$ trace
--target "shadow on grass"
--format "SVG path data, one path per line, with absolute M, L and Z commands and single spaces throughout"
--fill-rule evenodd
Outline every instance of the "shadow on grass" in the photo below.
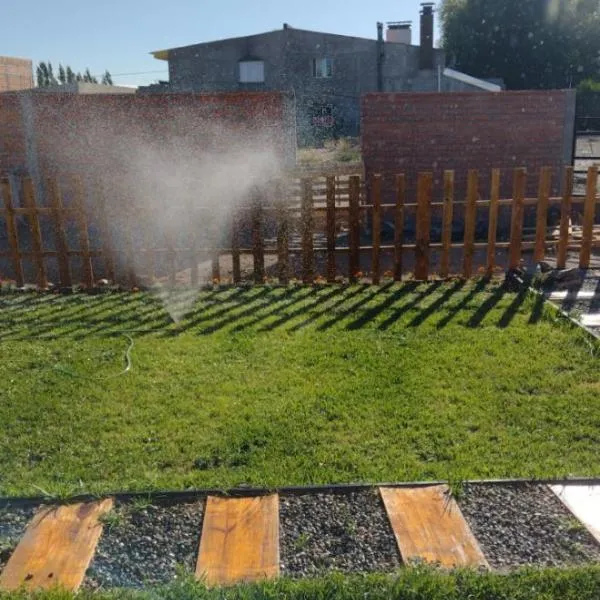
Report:
M 518 293 L 510 292 L 506 285 L 490 285 L 485 279 L 469 284 L 461 279 L 451 283 L 438 281 L 421 283 L 412 281 L 401 284 L 390 282 L 383 285 L 326 286 L 254 287 L 228 288 L 215 291 L 182 294 L 180 306 L 176 292 L 170 299 L 172 311 L 181 309 L 186 315 L 176 324 L 158 298 L 147 294 L 108 294 L 96 297 L 84 295 L 47 297 L 43 302 L 36 296 L 30 297 L 0 298 L 0 340 L 42 339 L 68 337 L 82 339 L 88 336 L 114 335 L 123 332 L 134 332 L 138 336 L 151 334 L 171 337 L 186 332 L 201 336 L 224 331 L 235 334 L 247 331 L 268 332 L 283 329 L 291 334 L 309 327 L 322 333 L 336 326 L 351 332 L 367 327 L 382 331 L 388 330 L 404 318 L 407 327 L 418 328 L 438 314 L 441 318 L 432 325 L 439 330 L 450 324 L 461 311 L 469 311 L 470 317 L 465 326 L 478 327 L 489 313 L 499 313 L 499 303 L 509 304 L 494 324 L 501 328 L 508 327 L 528 296 L 528 289 L 523 287 Z M 543 313 L 543 298 L 539 297 L 532 306 L 529 323 L 536 324 Z

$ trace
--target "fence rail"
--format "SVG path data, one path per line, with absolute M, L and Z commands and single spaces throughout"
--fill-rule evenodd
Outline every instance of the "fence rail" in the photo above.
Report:
M 489 199 L 479 198 L 480 172 L 469 170 L 465 195 L 457 193 L 454 171 L 444 171 L 440 200 L 435 200 L 433 173 L 418 173 L 414 198 L 407 198 L 408 180 L 402 173 L 394 176 L 394 201 L 383 203 L 382 175 L 373 175 L 367 183 L 362 175 L 348 173 L 297 177 L 272 182 L 254 191 L 236 210 L 211 221 L 193 201 L 175 229 L 160 229 L 162 221 L 168 222 L 169 204 L 154 220 L 150 228 L 142 227 L 135 207 L 120 201 L 116 217 L 110 194 L 99 185 L 68 177 L 68 202 L 64 202 L 65 179 L 46 179 L 40 187 L 26 177 L 18 182 L 0 178 L 0 280 L 13 280 L 18 287 L 33 283 L 44 290 L 50 283 L 68 289 L 75 284 L 90 288 L 105 279 L 126 287 L 155 282 L 196 286 L 207 280 L 240 282 L 248 278 L 258 283 L 270 278 L 285 283 L 296 277 L 307 284 L 319 279 L 334 282 L 342 278 L 353 282 L 368 276 L 376 284 L 383 278 L 400 280 L 410 273 L 416 280 L 454 275 L 470 278 L 477 273 L 491 276 L 496 270 L 519 267 L 525 254 L 532 263 L 552 255 L 561 269 L 575 252 L 580 268 L 589 268 L 596 248 L 600 248 L 600 224 L 598 220 L 598 167 L 588 167 L 585 197 L 573 196 L 574 169 L 568 166 L 562 175 L 563 190 L 560 196 L 551 196 L 553 171 L 549 168 L 541 168 L 537 196 L 526 197 L 527 173 L 523 167 L 513 170 L 511 198 L 501 198 L 501 171 L 491 170 Z M 549 213 L 556 206 L 556 223 L 549 223 Z

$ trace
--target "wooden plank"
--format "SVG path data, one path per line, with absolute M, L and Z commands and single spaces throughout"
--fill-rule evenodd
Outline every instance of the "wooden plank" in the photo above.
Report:
M 100 517 L 112 508 L 112 498 L 95 502 L 44 508 L 33 518 L 20 542 L 13 553 L 0 577 L 0 590 L 15 590 L 23 586 L 26 590 L 46 589 L 58 586 L 74 592 L 80 587 L 102 532 Z
M 335 255 L 336 237 L 335 209 L 336 191 L 336 181 L 335 176 L 328 176 L 326 180 L 326 202 L 327 206 L 326 219 L 327 255 L 327 281 L 334 284 L 336 275 L 336 259 Z
M 440 268 L 440 277 L 447 278 L 449 274 L 450 254 L 452 239 L 453 206 L 454 196 L 454 178 L 455 174 L 453 170 L 448 170 L 444 172 L 444 188 L 442 238 L 442 250 Z
M 404 564 L 419 559 L 432 563 L 437 563 L 447 568 L 462 567 L 488 567 L 487 562 L 457 503 L 449 495 L 448 487 L 443 485 L 418 488 L 379 488 Z
M 579 521 L 584 524 L 593 537 L 600 543 L 600 485 L 566 484 L 568 485 L 551 485 L 550 488 Z
M 0 181 L 0 194 L 2 195 L 5 209 L 5 217 L 8 241 L 11 259 L 13 263 L 13 270 L 17 287 L 23 287 L 24 283 L 24 276 L 19 247 L 18 233 L 14 211 L 14 207 L 12 199 L 12 192 L 10 182 L 5 178 Z
M 552 169 L 549 167 L 543 167 L 540 172 L 540 176 L 538 192 L 538 198 L 536 220 L 536 239 L 534 253 L 534 258 L 535 262 L 543 261 L 545 257 L 545 249 L 548 215 L 548 205 L 551 192 L 552 174 Z
M 590 267 L 591 254 L 593 239 L 593 230 L 595 215 L 596 198 L 598 179 L 598 166 L 589 166 L 587 174 L 586 195 L 585 199 L 583 220 L 582 227 L 582 241 L 579 262 L 579 268 L 586 269 Z
M 372 283 L 376 285 L 380 284 L 381 239 L 381 175 L 377 174 L 372 176 L 371 183 L 372 205 Z
M 265 258 L 263 232 L 263 219 L 262 200 L 256 191 L 253 201 L 252 212 L 252 233 L 253 255 L 253 264 L 254 282 L 262 284 L 265 280 L 266 275 L 265 268 Z
M 491 176 L 490 205 L 489 210 L 488 235 L 487 264 L 486 273 L 488 277 L 492 277 L 495 267 L 496 246 L 499 208 L 500 193 L 501 173 L 500 169 L 492 169 Z
M 277 577 L 279 573 L 279 496 L 275 495 L 250 498 L 221 498 L 208 496 L 204 517 L 196 574 L 198 578 L 205 578 L 207 584 L 212 586 L 234 584 L 240 582 L 250 582 Z
M 418 174 L 417 199 L 416 233 L 415 266 L 415 279 L 420 280 L 427 280 L 429 274 L 430 242 L 431 201 L 432 197 L 433 174 L 429 172 L 423 172 Z
M 463 275 L 465 279 L 469 279 L 472 275 L 473 267 L 473 260 L 475 237 L 477 203 L 478 195 L 478 170 L 469 170 L 468 174 L 467 193 L 467 197 L 465 209 L 464 251 L 463 264 Z
M 276 201 L 277 221 L 278 225 L 277 232 L 278 279 L 281 284 L 286 285 L 289 283 L 289 218 L 286 199 L 287 200 L 286 187 L 282 181 L 278 181 L 276 188 L 277 197 Z
M 57 260 L 59 269 L 60 286 L 66 288 L 72 287 L 72 283 L 68 250 L 68 244 L 63 222 L 63 205 L 60 190 L 56 178 L 49 178 L 46 183 L 51 205 L 53 209 L 53 223 L 56 239 L 56 247 L 58 254 Z
M 304 284 L 311 284 L 314 280 L 314 245 L 313 236 L 314 228 L 312 179 L 305 177 L 302 181 L 301 229 L 302 261 L 302 279 Z
M 404 226 L 404 210 L 406 190 L 406 180 L 404 174 L 399 174 L 396 179 L 396 193 L 395 216 L 394 249 L 394 281 L 402 281 L 403 263 Z
M 106 277 L 110 282 L 115 282 L 114 242 L 110 225 L 106 195 L 106 188 L 99 182 L 96 187 L 96 204 L 99 228 L 102 241 L 102 254 L 103 254 Z
M 84 198 L 84 188 L 81 178 L 77 176 L 73 180 L 75 192 L 74 201 L 76 212 L 76 219 L 79 231 L 80 250 L 83 252 L 82 265 L 83 283 L 88 288 L 92 288 L 94 284 L 93 271 L 93 267 L 90 252 L 89 233 Z
M 232 218 L 231 234 L 232 254 L 232 270 L 233 282 L 238 285 L 241 281 L 241 269 L 240 246 L 240 214 L 238 210 L 234 210 Z M 197 265 L 196 267 L 196 274 L 197 272 Z
M 349 212 L 349 276 L 350 282 L 354 283 L 357 281 L 360 268 L 360 217 L 359 213 L 360 191 L 360 176 L 353 176 L 350 179 Z
M 518 268 L 521 260 L 523 223 L 524 209 L 523 209 L 527 176 L 527 172 L 525 168 L 516 168 L 514 171 L 513 184 L 513 190 L 511 222 L 511 230 L 509 256 L 509 268 L 514 269 Z
M 27 213 L 31 238 L 31 243 L 35 265 L 37 273 L 37 282 L 40 289 L 46 289 L 48 285 L 44 261 L 42 239 L 33 186 L 33 181 L 29 178 L 23 179 L 23 198 L 24 204 L 28 212 Z
M 561 201 L 561 207 L 560 230 L 558 247 L 557 252 L 557 268 L 562 269 L 566 267 L 567 254 L 570 236 L 569 231 L 571 208 L 574 180 L 574 168 L 571 166 L 567 166 L 564 172 L 563 193 Z

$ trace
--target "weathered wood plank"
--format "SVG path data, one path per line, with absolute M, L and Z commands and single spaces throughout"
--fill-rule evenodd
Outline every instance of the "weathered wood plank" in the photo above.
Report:
M 254 282 L 260 284 L 264 283 L 266 275 L 265 266 L 265 257 L 263 231 L 263 223 L 264 217 L 263 213 L 262 200 L 256 191 L 253 199 L 252 218 L 252 233 L 253 255 L 253 270 Z
M 198 578 L 206 577 L 206 583 L 211 586 L 232 584 L 243 581 L 257 581 L 277 577 L 279 573 L 279 498 L 277 494 L 268 496 L 249 498 L 221 498 L 209 496 L 207 500 L 196 572 Z
M 468 174 L 467 193 L 467 200 L 465 210 L 464 246 L 463 269 L 463 275 L 465 279 L 469 279 L 472 275 L 473 267 L 473 260 L 475 237 L 477 204 L 478 194 L 478 170 L 469 170 Z
M 232 216 L 231 231 L 232 259 L 232 270 L 233 282 L 238 285 L 241 281 L 241 268 L 240 245 L 240 215 L 237 209 L 235 210 Z M 196 270 L 197 272 L 197 265 Z
M 380 281 L 381 237 L 381 175 L 377 174 L 372 176 L 371 183 L 372 205 L 372 283 L 378 285 Z
M 304 284 L 313 284 L 315 271 L 314 262 L 315 264 L 313 235 L 314 229 L 313 200 L 313 181 L 309 178 L 302 179 L 301 231 L 302 257 L 302 279 Z
M 5 210 L 5 217 L 8 241 L 16 283 L 18 287 L 24 286 L 24 276 L 20 253 L 18 234 L 14 210 L 14 205 L 12 199 L 12 192 L 10 182 L 5 178 L 0 181 L 0 192 L 3 198 Z
M 88 566 L 92 558 L 98 541 L 102 532 L 100 517 L 112 508 L 112 498 L 96 502 L 45 508 L 35 515 L 0 577 L 0 589 L 15 590 L 22 586 L 29 590 L 50 588 L 57 585 L 76 592 L 82 582 Z
M 499 208 L 501 173 L 500 169 L 492 169 L 491 178 L 490 201 L 489 214 L 488 231 L 487 267 L 485 272 L 489 278 L 494 274 L 495 262 L 498 220 Z
M 416 238 L 416 245 L 415 279 L 420 280 L 427 280 L 429 274 L 430 240 L 431 204 L 432 197 L 433 175 L 431 172 L 423 172 L 418 174 L 417 197 Z
M 41 231 L 32 180 L 26 177 L 23 181 L 23 200 L 27 213 L 31 238 L 31 245 L 37 273 L 37 282 L 40 289 L 46 289 L 48 285 L 43 253 L 43 247 Z
M 70 262 L 68 252 L 69 250 L 64 226 L 63 215 L 63 204 L 61 195 L 57 180 L 54 178 L 49 178 L 47 182 L 47 188 L 53 210 L 53 223 L 56 240 L 56 247 L 58 254 L 57 260 L 59 269 L 59 278 L 61 287 L 68 288 L 72 286 L 72 281 L 70 267 Z
M 290 230 L 289 217 L 286 199 L 287 199 L 287 188 L 282 181 L 279 181 L 276 188 L 277 197 L 276 201 L 277 219 L 278 226 L 277 231 L 278 278 L 280 284 L 287 285 L 289 282 L 289 238 Z
M 488 567 L 487 562 L 476 540 L 464 518 L 456 502 L 449 495 L 447 485 L 418 488 L 379 488 L 404 563 L 419 559 L 432 563 L 438 563 L 447 568 L 460 567 Z
M 349 208 L 349 278 L 351 282 L 356 282 L 358 278 L 358 273 L 360 269 L 360 217 L 359 213 L 360 191 L 360 176 L 350 176 L 350 183 Z
M 109 222 L 108 208 L 106 198 L 106 188 L 101 183 L 97 182 L 95 191 L 96 199 L 95 203 L 97 212 L 98 223 L 102 240 L 102 254 L 104 259 L 105 273 L 105 277 L 111 282 L 115 282 L 114 242 L 111 228 Z
M 579 268 L 584 269 L 589 268 L 590 264 L 593 239 L 593 230 L 595 215 L 596 198 L 598 179 L 598 166 L 589 166 L 587 174 L 586 195 L 584 207 L 584 211 L 582 229 L 582 242 L 579 261 Z
M 91 258 L 88 225 L 84 197 L 84 188 L 81 178 L 77 176 L 73 181 L 75 193 L 74 198 L 74 204 L 76 211 L 76 219 L 79 231 L 80 250 L 83 252 L 82 263 L 83 284 L 88 288 L 92 288 L 94 283 L 92 259 Z
M 540 172 L 536 221 L 536 239 L 534 253 L 534 259 L 537 263 L 545 258 L 545 249 L 548 215 L 548 205 L 551 192 L 552 174 L 552 169 L 549 167 L 543 167 Z
M 566 265 L 567 256 L 570 234 L 569 230 L 574 179 L 574 167 L 570 166 L 565 168 L 563 186 L 563 193 L 561 203 L 561 211 L 559 241 L 557 252 L 557 268 L 564 269 Z
M 394 245 L 394 277 L 395 281 L 402 281 L 403 265 L 404 224 L 404 210 L 406 190 L 406 180 L 404 174 L 398 174 L 396 181 L 396 197 L 395 220 Z
M 518 268 L 520 264 L 522 252 L 522 240 L 523 226 L 524 206 L 527 172 L 525 168 L 516 168 L 514 171 L 513 184 L 513 196 L 511 220 L 511 230 L 509 254 L 509 268 L 514 269 Z
M 442 250 L 440 266 L 440 277 L 447 278 L 449 274 L 450 254 L 452 239 L 453 206 L 454 196 L 454 178 L 455 174 L 453 170 L 448 170 L 444 172 L 444 188 L 442 238 Z
M 335 209 L 336 191 L 336 183 L 335 176 L 328 176 L 326 180 L 326 206 L 327 204 L 326 221 L 327 253 L 327 281 L 334 284 L 336 275 L 336 259 L 335 255 L 336 237 Z

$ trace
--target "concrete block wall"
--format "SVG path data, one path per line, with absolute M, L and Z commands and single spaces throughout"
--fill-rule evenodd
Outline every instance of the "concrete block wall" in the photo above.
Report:
M 366 173 L 406 174 L 410 201 L 414 201 L 417 175 L 419 171 L 433 171 L 436 197 L 441 197 L 444 169 L 455 169 L 457 198 L 464 196 L 468 169 L 480 169 L 480 198 L 488 198 L 491 168 L 502 168 L 502 197 L 512 197 L 512 168 L 524 166 L 528 169 L 528 194 L 536 195 L 540 167 L 547 166 L 554 168 L 553 191 L 558 194 L 561 184 L 559 173 L 564 166 L 572 163 L 575 105 L 575 91 L 552 91 L 440 93 L 384 93 L 368 94 L 362 97 L 362 149 Z M 386 201 L 393 201 L 393 183 L 388 179 L 383 185 Z

